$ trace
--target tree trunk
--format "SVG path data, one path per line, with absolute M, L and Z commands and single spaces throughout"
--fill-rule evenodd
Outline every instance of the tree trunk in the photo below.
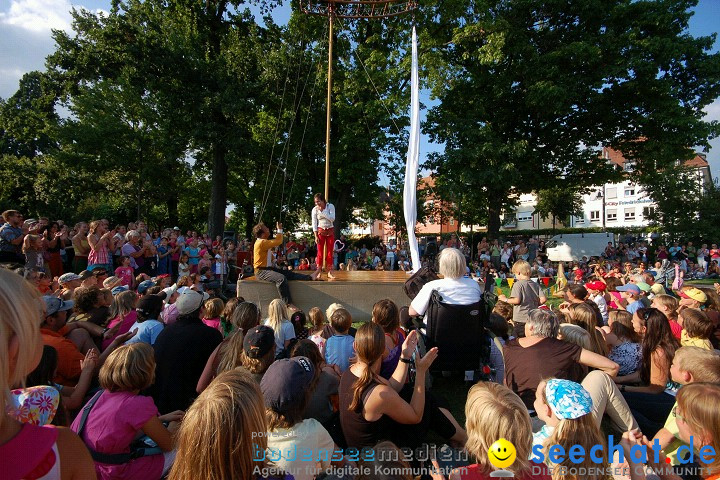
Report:
M 222 235 L 225 225 L 225 212 L 227 204 L 227 178 L 228 168 L 225 159 L 225 149 L 223 145 L 215 143 L 213 154 L 212 185 L 208 222 L 208 231 L 212 239 L 218 235 Z
M 166 201 L 166 207 L 168 211 L 168 222 L 174 226 L 178 224 L 178 197 L 175 195 L 168 195 Z
M 488 239 L 493 240 L 499 238 L 500 223 L 500 211 L 497 207 L 491 206 L 488 209 Z
M 251 201 L 247 201 L 247 202 L 243 204 L 243 208 L 245 220 L 245 237 L 251 241 L 255 240 L 252 237 L 252 230 L 254 226 L 255 216 L 254 206 Z

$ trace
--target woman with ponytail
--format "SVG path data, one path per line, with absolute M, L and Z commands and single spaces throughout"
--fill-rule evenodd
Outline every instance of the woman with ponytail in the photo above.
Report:
M 403 399 L 399 393 L 405 384 L 410 364 L 418 342 L 417 331 L 411 332 L 402 344 L 400 362 L 391 377 L 386 380 L 379 375 L 383 354 L 385 350 L 385 335 L 382 327 L 370 321 L 358 329 L 354 344 L 357 360 L 342 376 L 339 389 L 340 420 L 348 447 L 360 448 L 373 445 L 382 440 L 389 440 L 401 447 L 416 447 L 424 438 L 427 431 L 432 429 L 455 445 L 464 445 L 467 435 L 447 410 L 439 407 L 434 399 L 425 393 L 425 378 L 428 369 L 437 357 L 437 348 L 430 349 L 424 357 L 415 356 L 416 378 L 409 399 Z

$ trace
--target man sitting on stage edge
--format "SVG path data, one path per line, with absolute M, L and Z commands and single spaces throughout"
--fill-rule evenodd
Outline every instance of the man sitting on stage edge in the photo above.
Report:
M 289 280 L 316 280 L 321 272 L 316 272 L 309 276 L 308 275 L 298 274 L 290 270 L 281 270 L 272 266 L 272 258 L 270 250 L 275 247 L 281 245 L 283 238 L 282 231 L 282 225 L 278 222 L 276 225 L 276 235 L 274 239 L 269 240 L 270 232 L 266 225 L 261 222 L 253 228 L 253 234 L 256 238 L 254 246 L 254 265 L 255 276 L 259 279 L 270 282 L 275 283 L 282 299 L 289 307 L 293 308 L 288 281 Z

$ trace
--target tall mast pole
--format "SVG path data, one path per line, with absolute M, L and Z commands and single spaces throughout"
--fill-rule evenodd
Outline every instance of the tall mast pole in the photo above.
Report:
M 328 56 L 328 69 L 327 92 L 327 104 L 326 127 L 326 141 L 325 164 L 325 175 L 324 194 L 326 201 L 329 201 L 329 187 L 330 165 L 330 140 L 331 118 L 332 79 L 333 67 L 333 31 L 334 7 L 332 3 L 329 4 L 329 38 L 328 43 L 329 47 Z

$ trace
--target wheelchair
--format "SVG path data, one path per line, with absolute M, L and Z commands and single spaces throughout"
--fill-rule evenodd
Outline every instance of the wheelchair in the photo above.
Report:
M 432 371 L 476 371 L 475 379 L 486 380 L 492 372 L 490 366 L 490 347 L 491 341 L 489 333 L 486 328 L 488 324 L 488 316 L 484 298 L 476 303 L 468 305 L 456 305 L 445 303 L 438 291 L 433 291 L 423 323 L 415 322 L 415 326 L 421 331 L 426 330 L 422 337 L 426 351 L 434 347 L 438 347 L 438 357 L 432 365 Z

